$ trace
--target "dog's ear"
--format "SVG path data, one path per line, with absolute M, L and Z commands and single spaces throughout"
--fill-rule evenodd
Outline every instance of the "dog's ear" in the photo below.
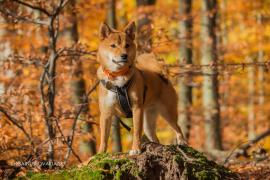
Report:
M 133 41 L 135 38 L 136 26 L 134 21 L 132 21 L 125 27 L 124 31 Z
M 99 34 L 99 38 L 102 40 L 103 40 L 109 36 L 112 31 L 110 27 L 105 23 L 102 23 L 100 26 Z

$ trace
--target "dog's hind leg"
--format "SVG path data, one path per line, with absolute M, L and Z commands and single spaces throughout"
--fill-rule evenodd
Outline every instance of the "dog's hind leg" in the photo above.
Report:
M 177 140 L 177 144 L 186 144 L 186 142 L 185 140 L 181 129 L 177 123 L 178 115 L 177 110 L 177 106 L 170 106 L 165 104 L 161 104 L 159 107 L 160 112 L 161 116 L 165 119 L 174 131 L 176 134 Z
M 157 113 L 156 109 L 152 108 L 149 108 L 144 110 L 144 117 L 143 122 L 144 122 L 143 126 L 144 132 L 148 139 L 152 142 L 159 143 L 159 141 L 156 134 L 156 125 L 157 117 Z

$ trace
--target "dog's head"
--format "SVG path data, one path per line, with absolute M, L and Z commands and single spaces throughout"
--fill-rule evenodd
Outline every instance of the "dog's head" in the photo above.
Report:
M 133 65 L 135 60 L 136 54 L 136 46 L 134 41 L 136 28 L 134 22 L 131 22 L 125 27 L 123 31 L 118 31 L 111 28 L 106 24 L 104 23 L 101 25 L 99 34 L 100 38 L 100 42 L 98 50 L 98 59 L 101 65 L 107 69 L 111 71 L 116 71 L 127 66 Z

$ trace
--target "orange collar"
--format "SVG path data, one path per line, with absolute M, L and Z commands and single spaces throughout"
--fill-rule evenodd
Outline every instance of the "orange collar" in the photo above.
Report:
M 102 68 L 104 73 L 110 80 L 114 79 L 119 76 L 123 76 L 128 74 L 130 69 L 130 66 L 127 66 L 123 68 L 118 70 L 119 71 L 116 71 L 112 72 L 107 69 L 103 68 Z

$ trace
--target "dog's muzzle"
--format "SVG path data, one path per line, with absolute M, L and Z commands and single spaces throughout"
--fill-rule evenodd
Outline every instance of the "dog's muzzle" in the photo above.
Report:
M 121 60 L 117 61 L 113 59 L 112 62 L 116 64 L 125 63 L 129 62 L 128 61 L 128 59 L 124 60 Z
M 116 60 L 113 59 L 112 61 L 116 64 L 123 63 L 127 63 L 128 61 L 128 55 L 126 54 L 121 54 L 120 58 L 121 56 L 121 60 L 116 61 Z

